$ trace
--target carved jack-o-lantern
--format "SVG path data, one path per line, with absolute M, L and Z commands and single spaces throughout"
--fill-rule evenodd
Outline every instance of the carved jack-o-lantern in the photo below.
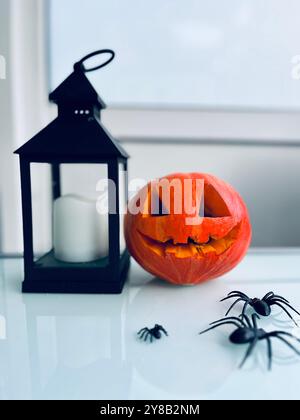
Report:
M 216 177 L 205 174 L 194 173 L 190 174 L 176 174 L 168 176 L 143 188 L 131 202 L 125 220 L 125 234 L 129 250 L 138 263 L 149 272 L 156 276 L 176 284 L 197 284 L 223 275 L 235 267 L 244 256 L 250 244 L 251 238 L 251 227 L 247 208 L 239 194 L 229 185 Z M 158 211 L 153 211 L 155 195 L 158 199 Z M 141 209 L 138 212 L 132 210 Z

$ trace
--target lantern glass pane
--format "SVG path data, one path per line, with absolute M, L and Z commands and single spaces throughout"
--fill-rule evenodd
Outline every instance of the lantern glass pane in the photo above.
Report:
M 109 265 L 109 237 L 108 198 L 108 168 L 107 164 L 60 164 L 61 196 L 55 200 L 53 207 L 53 232 L 54 252 L 55 258 L 63 264 L 80 265 L 84 264 L 86 267 L 97 268 L 103 267 Z
M 125 250 L 126 248 L 124 232 L 124 218 L 126 213 L 127 207 L 128 197 L 127 184 L 127 180 L 128 174 L 126 170 L 126 168 L 123 163 L 119 163 L 119 198 L 120 220 L 120 249 L 121 255 Z
M 33 235 L 33 240 L 34 262 L 38 261 L 42 256 L 47 254 L 53 249 L 52 240 L 52 198 L 51 175 L 51 165 L 43 163 L 31 163 L 31 179 L 32 201 L 32 213 Z
M 74 194 L 81 195 L 81 196 L 94 198 L 98 196 L 97 188 L 99 183 L 108 178 L 108 168 L 107 164 L 60 164 L 61 182 L 61 195 Z
M 109 265 L 108 193 L 108 168 L 106 164 L 61 164 L 57 165 L 43 164 L 31 164 L 31 171 L 34 259 L 36 268 L 103 268 Z

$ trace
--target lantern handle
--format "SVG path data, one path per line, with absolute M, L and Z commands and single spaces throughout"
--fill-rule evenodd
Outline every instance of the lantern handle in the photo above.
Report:
M 109 49 L 102 49 L 104 50 L 99 50 L 89 54 L 80 60 L 79 62 L 75 63 L 74 68 L 75 71 L 79 70 L 84 72 L 85 73 L 92 72 L 100 69 L 106 66 L 111 62 L 112 62 L 115 57 L 115 53 L 113 50 Z M 99 65 L 92 68 L 87 68 L 84 66 L 84 62 L 95 56 L 99 55 L 103 55 L 101 54 L 109 54 L 112 56 L 105 61 L 105 62 Z

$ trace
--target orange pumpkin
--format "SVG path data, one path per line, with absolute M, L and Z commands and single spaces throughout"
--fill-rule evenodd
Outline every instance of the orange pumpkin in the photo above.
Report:
M 214 176 L 199 173 L 175 174 L 163 178 L 144 187 L 133 199 L 130 203 L 128 212 L 125 218 L 125 236 L 128 248 L 131 254 L 142 267 L 155 276 L 175 284 L 194 285 L 221 276 L 233 269 L 244 257 L 251 242 L 251 227 L 247 208 L 239 194 L 228 184 Z

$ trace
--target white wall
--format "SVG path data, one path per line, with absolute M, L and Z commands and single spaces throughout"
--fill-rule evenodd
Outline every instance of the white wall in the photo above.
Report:
M 11 7 L 11 0 L 1 0 L 0 7 L 0 54 L 4 56 L 6 63 L 6 80 L 0 80 L 0 252 L 4 249 L 6 244 L 11 243 L 10 251 L 12 251 L 14 244 L 19 243 L 21 235 L 20 233 L 21 227 L 20 216 L 11 220 L 11 212 L 19 208 L 17 195 L 18 187 L 18 181 L 17 162 L 12 153 L 14 142 L 13 143 L 14 123 L 13 109 L 12 86 L 12 70 L 11 29 L 10 25 Z
M 0 0 L 0 54 L 5 56 L 7 64 L 7 77 L 5 81 L 0 80 L 0 219 L 1 223 L 0 240 L 0 253 L 13 253 L 22 251 L 22 232 L 18 159 L 12 152 L 37 132 L 51 117 L 49 113 L 49 106 L 47 101 L 46 64 L 46 54 L 43 16 L 45 4 L 43 0 Z M 35 180 L 34 193 L 36 188 L 39 194 L 43 194 Z

